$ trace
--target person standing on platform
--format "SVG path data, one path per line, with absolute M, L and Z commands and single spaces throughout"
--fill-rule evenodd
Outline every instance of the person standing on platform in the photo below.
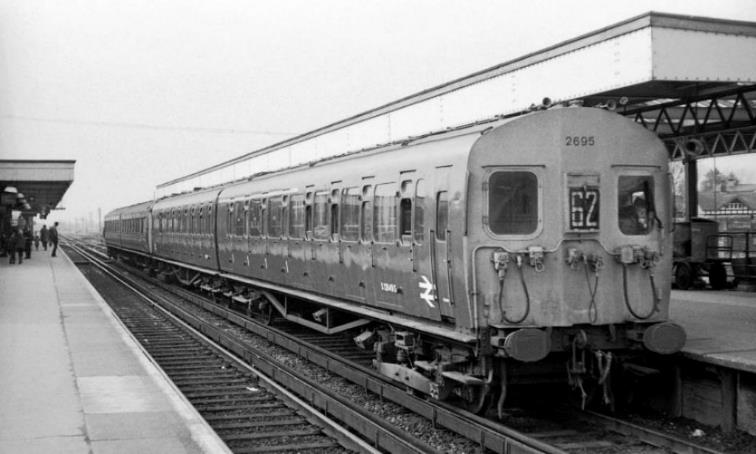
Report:
M 9 239 L 10 264 L 14 264 L 16 261 L 16 255 L 18 258 L 18 264 L 21 264 L 23 262 L 23 258 L 25 245 L 25 239 L 23 233 L 21 229 L 15 229 L 12 233 Z
M 47 249 L 47 245 L 49 240 L 49 232 L 45 224 L 40 231 L 40 239 L 42 243 L 43 247 L 43 248 L 46 252 Z
M 4 257 L 11 252 L 11 247 L 9 241 L 10 235 L 3 231 L 0 234 L 0 257 Z
M 32 246 L 33 238 L 32 230 L 28 224 L 24 229 L 23 233 L 24 237 L 24 244 L 25 258 L 30 260 L 31 256 L 31 250 Z
M 38 251 L 39 247 L 40 239 L 39 233 L 35 233 L 34 236 L 34 241 L 35 251 Z
M 53 226 L 49 229 L 48 233 L 50 242 L 52 245 L 52 251 L 51 256 L 55 258 L 58 245 L 58 232 L 57 230 L 58 222 L 55 222 Z

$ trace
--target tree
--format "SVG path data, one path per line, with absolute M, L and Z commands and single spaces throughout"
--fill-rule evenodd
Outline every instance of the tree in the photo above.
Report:
M 726 175 L 722 173 L 716 168 L 711 168 L 705 175 L 700 184 L 700 191 L 712 191 L 721 189 L 723 185 L 729 181 L 733 181 L 734 185 L 739 185 L 739 178 L 732 172 Z

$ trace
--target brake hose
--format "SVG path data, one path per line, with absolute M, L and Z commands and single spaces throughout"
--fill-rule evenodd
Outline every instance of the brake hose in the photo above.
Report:
M 526 299 L 526 307 L 523 316 L 517 320 L 512 320 L 507 317 L 506 312 L 503 307 L 503 302 L 504 280 L 503 278 L 499 280 L 499 287 L 498 304 L 504 321 L 511 324 L 518 324 L 523 322 L 529 314 L 530 310 L 530 301 L 528 289 L 524 279 L 524 275 L 522 271 L 521 259 L 518 255 L 517 269 L 518 268 L 523 289 Z
M 630 313 L 636 318 L 641 320 L 645 320 L 651 317 L 655 313 L 659 311 L 658 304 L 658 300 L 656 288 L 654 282 L 653 274 L 649 274 L 650 281 L 652 289 L 653 297 L 653 306 L 651 310 L 647 315 L 643 316 L 640 315 L 635 312 L 630 304 L 628 296 L 627 283 L 627 264 L 623 263 L 623 268 L 622 266 L 623 274 L 623 289 L 624 301 L 627 308 Z

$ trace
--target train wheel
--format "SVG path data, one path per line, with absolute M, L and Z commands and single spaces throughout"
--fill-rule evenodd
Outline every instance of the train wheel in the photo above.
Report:
M 679 289 L 684 290 L 688 290 L 692 286 L 694 277 L 692 267 L 687 263 L 679 263 L 676 268 L 675 275 L 675 283 Z
M 266 325 L 270 325 L 272 322 L 274 318 L 274 309 L 272 305 L 273 304 L 267 304 L 263 310 L 262 312 L 263 314 L 263 320 Z
M 491 398 L 490 387 L 487 385 L 469 385 L 464 387 L 462 394 L 465 409 L 470 412 L 479 415 L 484 413 L 488 408 L 491 402 Z
M 710 266 L 709 272 L 709 281 L 712 288 L 716 290 L 721 290 L 727 287 L 727 275 L 725 267 L 722 263 L 715 263 Z

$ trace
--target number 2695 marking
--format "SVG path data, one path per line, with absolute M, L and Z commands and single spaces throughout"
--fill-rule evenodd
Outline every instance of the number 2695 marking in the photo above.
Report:
M 594 136 L 565 136 L 565 146 L 573 146 L 577 147 L 584 146 L 595 146 L 595 141 Z

